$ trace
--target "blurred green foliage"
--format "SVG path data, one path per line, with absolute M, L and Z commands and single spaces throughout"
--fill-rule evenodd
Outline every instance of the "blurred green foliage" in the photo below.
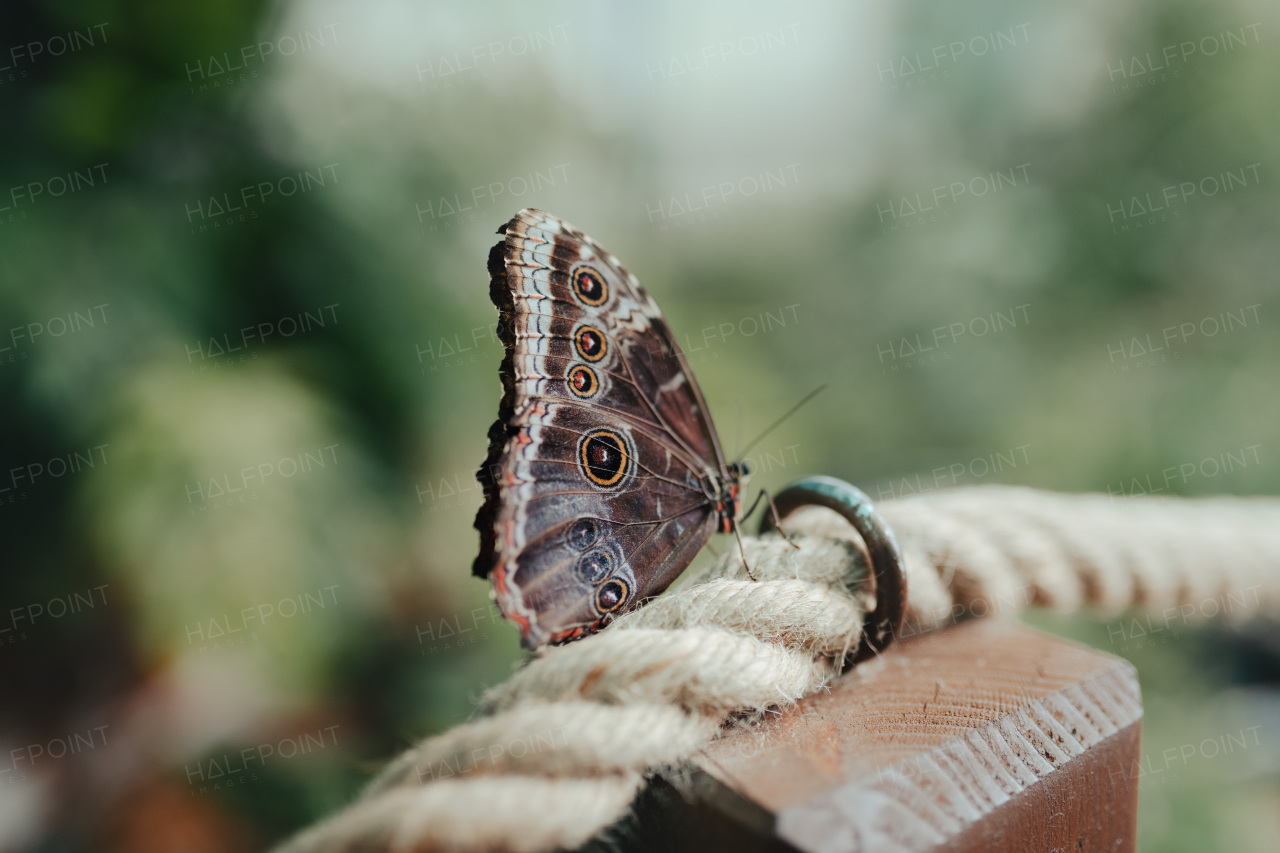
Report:
M 109 723 L 109 745 L 72 763 L 32 766 L 0 812 L 0 845 L 36 849 L 218 849 L 270 842 L 347 802 L 380 759 L 467 716 L 475 697 L 519 659 L 514 630 L 495 618 L 482 584 L 468 577 L 479 492 L 471 478 L 496 409 L 498 351 L 483 262 L 495 228 L 521 206 L 544 206 L 595 235 L 648 284 L 687 350 L 730 450 L 818 383 L 832 388 L 753 452 L 757 484 L 772 489 L 810 471 L 844 476 L 879 497 L 976 482 L 1012 482 L 1066 490 L 1277 493 L 1277 418 L 1275 139 L 1280 138 L 1275 8 L 1261 3 L 1096 3 L 1055 10 L 1008 2 L 856 8 L 829 2 L 634 9 L 577 4 L 442 7 L 84 2 L 7 4 L 1 12 L 0 249 L 0 606 L 2 628 L 0 732 L 5 750 Z M 1147 755 L 1267 721 L 1258 749 L 1143 779 L 1143 849 L 1266 849 L 1277 799 L 1274 647 L 1256 636 L 1187 627 L 1141 647 L 1118 647 L 1105 624 L 1038 617 L 1040 624 L 1137 660 L 1145 684 Z M 337 725 L 335 744 L 297 759 L 271 758 L 231 784 L 205 783 L 201 763 Z M 1169 202 L 1165 215 L 1133 215 L 1130 200 L 1258 164 L 1242 187 Z M 1184 54 L 1161 73 L 1129 73 L 1170 45 L 1227 43 L 1225 33 L 1253 34 L 1230 50 Z M 34 621 L 31 608 L 103 586 L 104 605 Z M 1211 336 L 1202 322 L 1249 309 L 1248 322 Z M 902 202 L 934 199 L 936 217 L 906 214 Z M 56 39 L 76 33 L 81 47 L 53 56 Z M 975 191 L 998 174 L 1017 177 L 989 194 Z M 1156 355 L 1135 351 L 1147 338 L 1166 344 Z

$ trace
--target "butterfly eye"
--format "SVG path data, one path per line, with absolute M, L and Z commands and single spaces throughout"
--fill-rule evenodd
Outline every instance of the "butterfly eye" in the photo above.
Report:
M 596 541 L 599 535 L 599 528 L 594 520 L 587 518 L 582 518 L 575 522 L 569 531 L 568 540 L 571 547 L 579 551 L 584 551 L 592 546 Z
M 628 469 L 630 456 L 625 441 L 616 433 L 609 430 L 600 429 L 587 434 L 580 443 L 579 451 L 581 464 L 586 475 L 596 486 L 611 487 L 618 485 L 622 480 Z
M 602 585 L 596 592 L 595 601 L 596 609 L 602 613 L 610 613 L 619 609 L 626 601 L 628 594 L 628 588 L 625 582 L 615 578 Z
M 608 287 L 605 283 L 602 276 L 591 267 L 580 267 L 573 273 L 572 280 L 574 291 L 581 301 L 590 306 L 596 307 L 602 305 L 608 298 Z
M 576 396 L 580 398 L 589 398 L 595 395 L 599 389 L 598 377 L 590 368 L 583 365 L 577 365 L 570 370 L 567 379 L 569 390 Z
M 575 570 L 582 579 L 593 585 L 598 583 L 608 575 L 611 567 L 611 559 L 607 552 L 597 549 L 584 554 L 575 565 Z
M 597 362 L 604 357 L 607 351 L 607 345 L 603 334 L 600 330 L 590 326 L 582 326 L 574 336 L 574 344 L 577 354 L 586 361 Z

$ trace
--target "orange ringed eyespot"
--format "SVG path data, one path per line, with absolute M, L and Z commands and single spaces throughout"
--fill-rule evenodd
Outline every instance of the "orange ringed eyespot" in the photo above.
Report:
M 569 391 L 575 396 L 582 399 L 587 399 L 596 395 L 600 387 L 598 378 L 594 371 L 584 365 L 575 365 L 569 370 L 566 380 Z
M 630 467 L 630 453 L 626 441 L 616 432 L 606 429 L 597 429 L 583 436 L 579 445 L 579 459 L 582 470 L 589 480 L 599 486 L 607 488 L 617 486 L 623 479 Z
M 608 346 L 604 335 L 598 328 L 583 325 L 574 335 L 574 347 L 578 356 L 587 361 L 594 363 L 599 361 L 607 354 Z
M 611 578 L 597 589 L 595 596 L 595 607 L 598 612 L 607 614 L 616 611 L 626 603 L 629 591 L 626 582 L 618 578 Z
M 581 266 L 572 273 L 572 287 L 575 294 L 583 303 L 589 306 L 596 307 L 603 305 L 607 300 L 609 295 L 609 289 L 603 277 L 595 270 L 588 266 Z

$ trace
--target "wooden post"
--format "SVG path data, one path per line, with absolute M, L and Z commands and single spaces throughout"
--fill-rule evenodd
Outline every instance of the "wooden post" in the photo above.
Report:
M 1141 704 L 1135 669 L 1124 660 L 997 619 L 984 619 L 904 640 L 873 661 L 865 662 L 834 684 L 830 692 L 804 700 L 799 706 L 715 742 L 687 767 L 655 781 L 637 803 L 635 819 L 619 833 L 623 848 L 652 850 L 957 851 L 1132 851 L 1135 846 Z

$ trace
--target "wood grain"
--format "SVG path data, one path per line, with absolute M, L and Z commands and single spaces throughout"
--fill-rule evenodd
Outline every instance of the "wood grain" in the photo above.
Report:
M 634 832 L 623 833 L 643 849 L 861 851 L 1133 850 L 1136 832 L 1137 779 L 1129 771 L 1137 762 L 1142 711 L 1136 671 L 1124 660 L 993 618 L 974 621 L 904 641 L 838 680 L 829 693 L 807 698 L 796 707 L 716 741 L 689 766 L 653 785 L 638 805 Z

